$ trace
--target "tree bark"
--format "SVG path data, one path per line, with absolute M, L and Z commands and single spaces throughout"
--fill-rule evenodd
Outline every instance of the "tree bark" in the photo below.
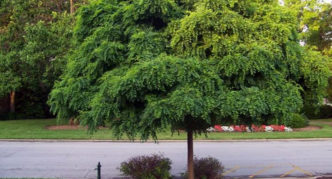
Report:
M 15 113 L 15 91 L 11 91 L 13 92 L 10 92 L 10 111 L 11 113 Z
M 74 5 L 73 0 L 70 0 L 70 14 L 73 14 L 74 12 Z
M 193 155 L 194 157 L 193 152 L 193 134 L 192 130 L 188 130 L 187 133 L 187 142 L 188 146 L 187 144 L 188 153 L 187 151 L 188 155 L 188 179 L 194 179 L 194 168 Z

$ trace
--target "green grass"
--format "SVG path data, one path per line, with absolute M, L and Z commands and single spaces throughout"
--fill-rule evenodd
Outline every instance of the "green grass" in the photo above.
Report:
M 113 135 L 111 130 L 107 129 L 103 129 L 92 135 L 89 135 L 85 129 L 75 130 L 50 130 L 46 129 L 47 126 L 56 125 L 56 119 L 45 119 L 41 120 L 20 120 L 0 121 L 0 139 L 75 139 L 84 140 L 88 139 L 101 140 L 117 140 Z M 312 125 L 323 127 L 319 130 L 312 131 L 294 132 L 274 132 L 268 133 L 264 132 L 252 133 L 209 133 L 207 137 L 205 135 L 197 136 L 196 139 L 218 140 L 241 139 L 280 139 L 303 138 L 332 138 L 332 126 L 331 128 L 332 119 L 328 119 L 324 120 L 315 120 L 310 122 L 311 126 Z M 158 139 L 161 140 L 186 140 L 186 134 L 181 132 L 178 136 L 178 133 L 173 134 L 169 131 L 159 132 Z M 124 137 L 123 139 L 128 139 Z

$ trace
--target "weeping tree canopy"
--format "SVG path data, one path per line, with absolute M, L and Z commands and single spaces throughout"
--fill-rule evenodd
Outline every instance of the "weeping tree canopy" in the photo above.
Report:
M 97 0 L 79 9 L 75 31 L 76 48 L 71 56 L 65 72 L 50 94 L 49 102 L 51 109 L 60 119 L 74 117 L 78 118 L 93 131 L 99 125 L 109 122 L 116 135 L 120 136 L 126 134 L 132 139 L 138 135 L 144 140 L 151 136 L 156 139 L 158 130 L 170 127 L 174 130 L 182 129 L 198 133 L 205 132 L 206 128 L 216 123 L 247 124 L 288 124 L 290 113 L 296 113 L 300 111 L 304 103 L 316 104 L 320 101 L 327 84 L 328 70 L 325 59 L 318 53 L 305 49 L 299 45 L 296 14 L 286 7 L 279 5 L 278 0 L 128 0 Z

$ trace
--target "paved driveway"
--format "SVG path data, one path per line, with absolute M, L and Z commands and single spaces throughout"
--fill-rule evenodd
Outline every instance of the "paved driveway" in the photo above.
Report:
M 102 163 L 102 179 L 120 176 L 118 168 L 121 162 L 133 156 L 145 154 L 157 153 L 161 153 L 168 157 L 173 161 L 172 172 L 175 176 L 186 170 L 186 142 L 162 142 L 158 144 L 152 143 L 88 142 L 3 142 L 0 142 L 0 178 L 7 178 L 12 177 L 16 178 L 23 177 L 54 178 L 96 178 L 96 172 L 94 169 L 99 161 Z M 308 176 L 332 173 L 332 140 L 325 140 L 323 141 L 281 141 L 211 142 L 195 142 L 194 147 L 195 155 L 201 157 L 212 156 L 221 160 L 225 167 L 225 175 L 231 177 L 250 177 L 273 176 L 283 177 L 290 176 Z

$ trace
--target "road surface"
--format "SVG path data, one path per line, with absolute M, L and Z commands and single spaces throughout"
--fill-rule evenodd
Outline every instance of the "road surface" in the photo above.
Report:
M 179 175 L 186 170 L 186 142 L 162 142 L 158 144 L 152 143 L 100 142 L 8 142 L 2 141 L 0 144 L 0 178 L 18 178 L 22 177 L 47 178 L 96 178 L 96 172 L 94 169 L 99 161 L 102 165 L 102 178 L 105 179 L 121 176 L 118 168 L 121 162 L 133 156 L 145 154 L 157 153 L 161 153 L 168 157 L 173 161 L 172 168 L 172 174 Z M 249 178 L 275 176 L 281 177 L 294 176 L 305 176 L 318 175 L 332 173 L 332 140 L 325 140 L 321 141 L 246 141 L 239 142 L 235 141 L 227 142 L 194 142 L 194 151 L 196 156 L 201 157 L 213 156 L 221 160 L 225 168 L 224 175 L 230 177 L 238 177 Z

